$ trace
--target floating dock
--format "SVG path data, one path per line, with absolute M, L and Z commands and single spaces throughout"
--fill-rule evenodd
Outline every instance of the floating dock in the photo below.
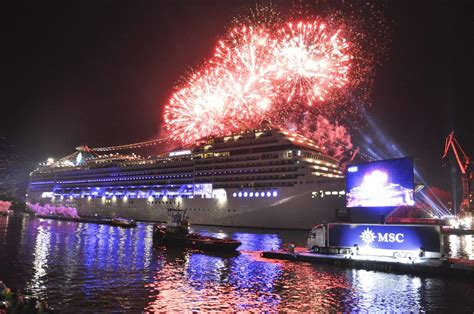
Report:
M 453 235 L 474 235 L 474 229 L 448 229 L 446 230 L 442 230 L 442 234 Z
M 410 261 L 401 261 L 391 258 L 363 256 L 331 255 L 313 253 L 305 251 L 292 253 L 284 250 L 266 251 L 261 253 L 262 258 L 275 259 L 299 262 L 306 262 L 324 264 L 328 264 L 343 267 L 382 271 L 395 273 L 434 276 L 443 275 L 469 277 L 474 277 L 474 260 L 450 259 L 443 260 L 429 259 L 412 262 Z

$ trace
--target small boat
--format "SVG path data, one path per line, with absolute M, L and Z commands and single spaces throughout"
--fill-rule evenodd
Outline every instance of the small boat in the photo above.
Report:
M 110 221 L 110 225 L 125 228 L 129 228 L 136 227 L 137 225 L 137 223 L 133 220 L 126 219 L 122 218 L 112 218 Z
M 189 233 L 189 225 L 186 218 L 186 210 L 170 209 L 168 212 L 168 219 L 165 226 L 156 224 L 154 227 L 153 238 L 155 242 L 168 246 L 183 247 L 188 247 L 208 251 L 218 251 L 222 252 L 227 251 L 234 251 L 241 245 L 241 241 L 226 238 L 222 239 L 208 236 L 203 236 L 197 233 Z
M 34 215 L 38 218 L 45 219 L 59 220 L 64 221 L 69 221 L 78 222 L 80 218 L 76 217 L 71 217 L 59 215 L 43 214 L 36 214 Z
M 122 218 L 111 218 L 91 216 L 81 217 L 72 217 L 57 215 L 36 214 L 36 218 L 48 219 L 77 222 L 80 223 L 91 223 L 98 224 L 115 226 L 125 228 L 129 228 L 136 227 L 137 223 L 133 220 L 130 220 Z

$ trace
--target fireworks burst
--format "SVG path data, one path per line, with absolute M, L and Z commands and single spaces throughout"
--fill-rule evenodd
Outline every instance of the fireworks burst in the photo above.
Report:
M 273 84 L 269 74 L 273 72 L 276 66 L 273 61 L 272 49 L 269 47 L 272 43 L 268 33 L 263 28 L 256 29 L 245 26 L 231 30 L 227 41 L 220 41 L 212 61 L 220 73 L 220 81 L 224 84 L 228 94 L 232 96 L 229 100 L 231 102 L 229 105 L 232 109 L 230 113 L 233 125 L 237 124 L 241 125 L 252 124 L 261 120 L 270 108 L 274 94 Z
M 227 91 L 223 87 L 216 71 L 212 69 L 207 71 L 195 73 L 184 87 L 180 89 L 174 94 L 165 108 L 164 119 L 171 137 L 183 143 L 189 143 L 203 137 L 215 134 L 218 135 L 224 133 L 226 128 L 223 122 L 223 118 L 229 115 L 228 96 Z
M 184 87 L 175 92 L 165 109 L 165 122 L 171 137 L 185 143 L 190 143 L 197 139 L 211 135 L 223 135 L 240 129 L 246 126 L 251 127 L 260 122 L 271 107 L 272 99 L 274 98 L 273 85 L 268 74 L 274 67 L 271 51 L 267 48 L 271 41 L 267 32 L 246 26 L 233 29 L 225 40 L 220 40 L 215 50 L 214 56 L 206 66 L 204 71 L 194 73 Z
M 325 24 L 316 22 L 300 22 L 296 25 L 289 23 L 278 32 L 278 37 L 275 41 L 277 48 L 275 61 L 279 66 L 275 82 L 279 82 L 279 94 L 283 96 L 285 102 L 290 103 L 294 100 L 311 106 L 316 102 L 323 102 L 327 96 L 332 90 L 344 87 L 348 82 L 348 77 L 352 56 L 348 53 L 349 45 L 341 35 L 341 30 L 336 30 L 333 34 L 327 33 Z
M 267 1 L 267 3 L 262 3 L 256 2 L 254 7 L 249 9 L 247 13 L 239 15 L 233 20 L 233 25 L 237 25 L 242 26 L 251 25 L 255 27 L 263 27 L 267 29 L 273 29 L 273 28 L 284 24 L 285 20 L 282 16 L 280 12 L 272 3 L 272 1 Z
M 194 73 L 185 85 L 174 93 L 165 109 L 165 121 L 170 137 L 183 143 L 190 143 L 199 138 L 211 135 L 223 135 L 245 127 L 255 127 L 262 119 L 271 118 L 277 108 L 276 103 L 283 103 L 278 99 L 284 96 L 286 105 L 290 104 L 292 100 L 306 98 L 308 105 L 312 105 L 316 100 L 323 101 L 325 96 L 334 88 L 340 88 L 346 83 L 351 57 L 344 53 L 348 46 L 344 39 L 340 39 L 340 30 L 329 36 L 325 31 L 325 25 L 314 23 L 300 23 L 295 27 L 290 23 L 273 37 L 265 27 L 240 26 L 233 29 L 225 39 L 219 41 L 213 57 L 201 71 Z
M 374 64 L 361 47 L 366 40 L 358 31 L 355 35 L 350 33 L 351 29 L 335 15 L 325 18 L 302 18 L 295 22 L 285 21 L 273 7 L 259 6 L 246 18 L 239 18 L 237 24 L 217 44 L 213 55 L 200 70 L 195 72 L 174 92 L 165 108 L 164 116 L 165 126 L 170 138 L 187 145 L 202 137 L 224 135 L 246 128 L 257 127 L 262 120 L 269 120 L 276 125 L 286 129 L 290 125 L 299 125 L 296 131 L 308 133 L 301 124 L 302 112 L 310 112 L 312 117 L 325 116 L 334 123 L 337 130 L 341 130 L 341 124 L 336 122 L 355 118 L 360 107 L 353 103 L 362 103 L 368 93 L 367 86 L 372 77 Z M 319 136 L 314 131 L 310 135 Z

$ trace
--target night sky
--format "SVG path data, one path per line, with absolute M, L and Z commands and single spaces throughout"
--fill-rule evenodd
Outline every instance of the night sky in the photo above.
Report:
M 76 146 L 86 144 L 92 147 L 122 144 L 157 138 L 161 124 L 161 110 L 178 80 L 191 67 L 197 67 L 210 56 L 215 43 L 236 16 L 255 6 L 255 1 L 190 1 L 43 1 L 15 2 L 1 9 L 1 94 L 2 122 L 0 126 L 0 135 L 6 138 L 31 160 L 43 160 L 50 156 L 59 157 L 71 153 Z M 372 105 L 367 112 L 391 142 L 395 144 L 407 155 L 414 156 L 428 179 L 439 185 L 448 185 L 440 178 L 447 173 L 442 168 L 441 156 L 445 137 L 452 129 L 467 152 L 474 156 L 474 133 L 472 107 L 474 97 L 473 70 L 474 15 L 472 1 L 385 1 L 384 13 L 391 24 L 392 31 L 388 55 L 377 71 L 373 88 Z M 274 1 L 279 6 L 285 1 Z

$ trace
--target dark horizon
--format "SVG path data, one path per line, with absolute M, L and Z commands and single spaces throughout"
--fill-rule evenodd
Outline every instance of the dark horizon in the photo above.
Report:
M 256 1 L 209 1 L 110 2 L 106 1 L 82 2 L 11 3 L 3 12 L 2 87 L 1 98 L 4 118 L 0 130 L 0 136 L 8 139 L 27 160 L 41 161 L 49 157 L 62 157 L 72 152 L 76 146 L 87 145 L 94 147 L 119 145 L 157 138 L 161 125 L 161 109 L 171 94 L 176 83 L 190 68 L 199 66 L 211 53 L 216 41 L 236 16 L 255 6 Z M 416 157 L 421 171 L 428 181 L 446 188 L 451 185 L 451 179 L 445 180 L 448 170 L 442 167 L 441 157 L 445 138 L 452 130 L 467 153 L 474 154 L 474 130 L 468 107 L 473 98 L 473 62 L 472 3 L 465 1 L 452 3 L 448 1 L 384 2 L 384 13 L 393 25 L 388 54 L 376 74 L 372 91 L 372 105 L 366 111 L 390 144 L 395 144 L 404 155 Z M 373 132 L 368 122 L 360 131 Z M 380 141 L 380 137 L 371 132 L 374 141 Z M 274 1 L 276 6 L 284 6 L 282 1 Z M 454 160 L 450 152 L 450 164 Z

